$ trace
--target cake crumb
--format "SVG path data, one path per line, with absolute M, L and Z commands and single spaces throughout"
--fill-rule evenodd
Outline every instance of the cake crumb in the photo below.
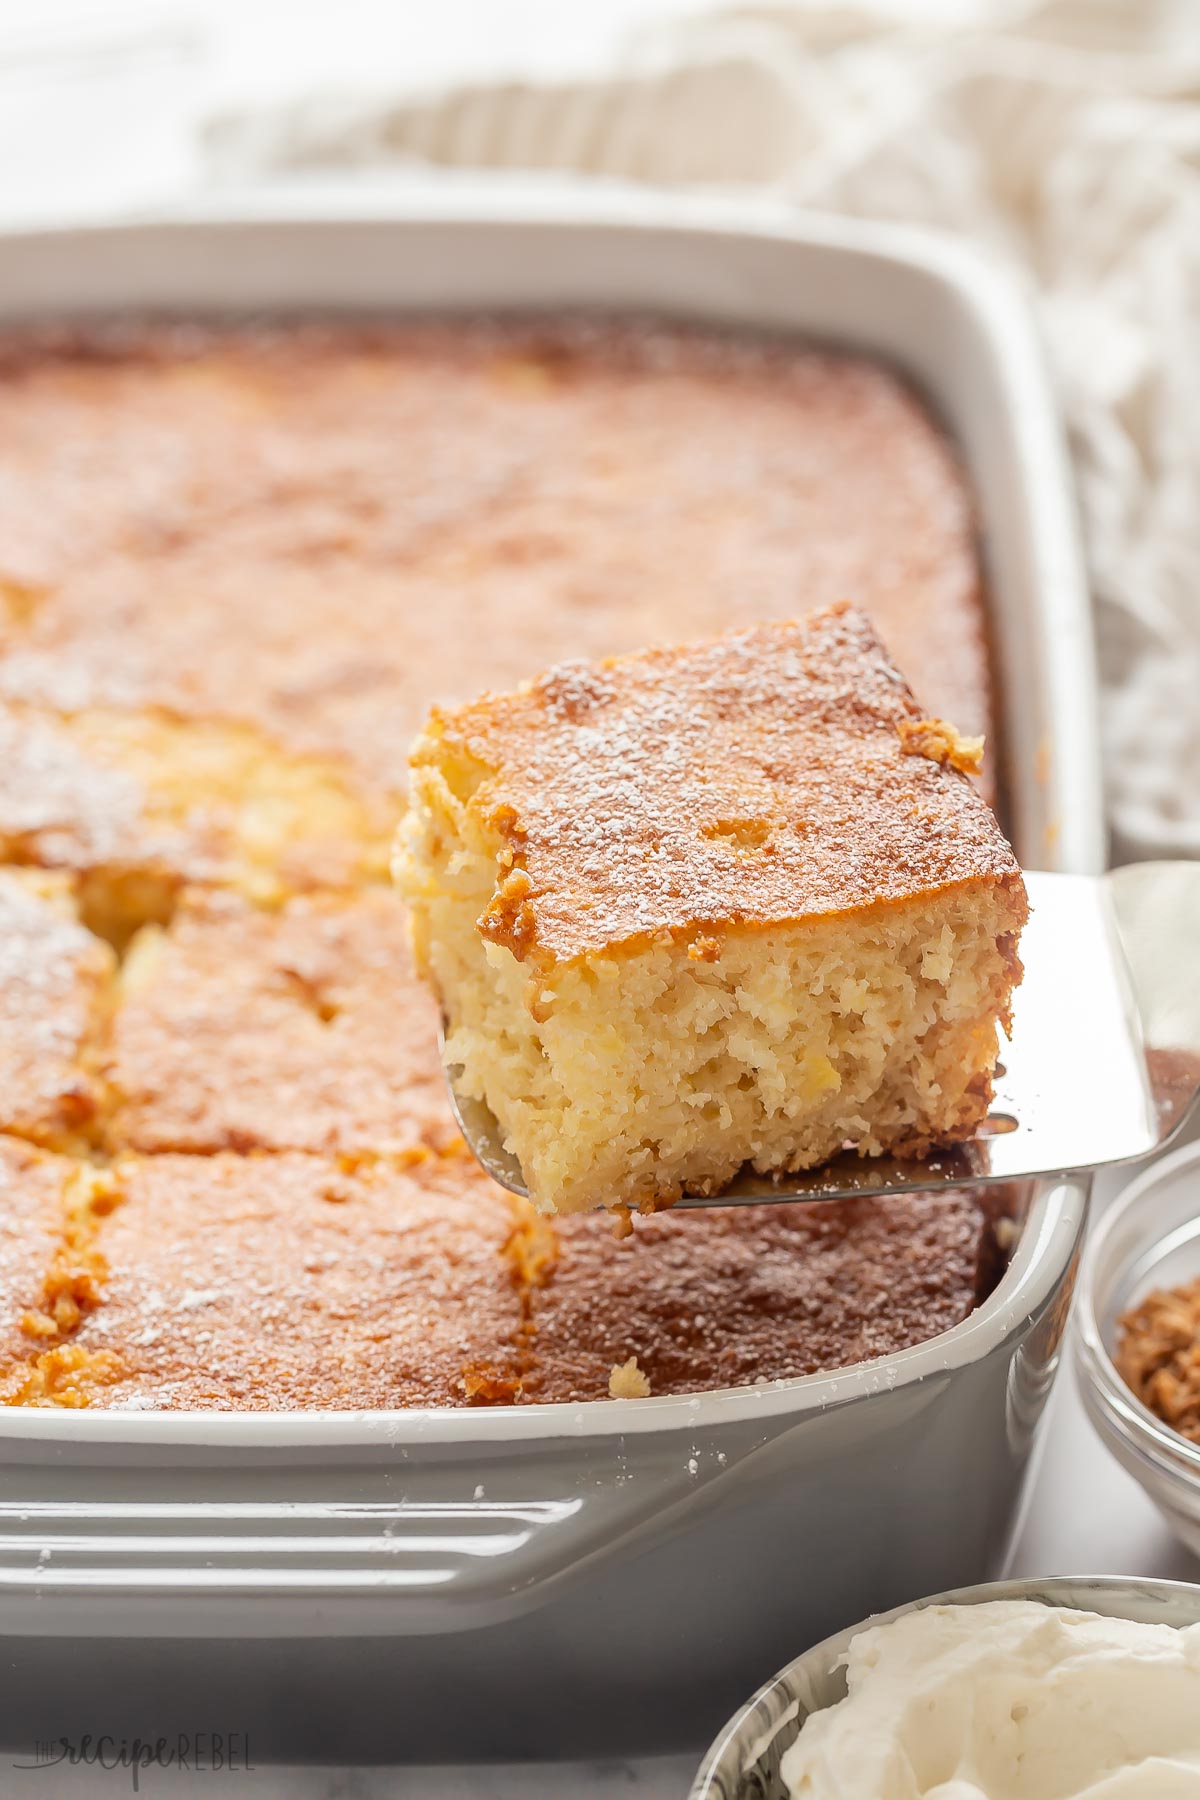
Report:
M 1120 1321 L 1121 1336 L 1115 1360 L 1119 1374 L 1142 1404 L 1180 1435 L 1200 1445 L 1200 1278 L 1174 1289 L 1151 1292 L 1137 1307 L 1125 1312 Z
M 651 1393 L 650 1381 L 640 1369 L 635 1354 L 622 1364 L 613 1366 L 609 1378 L 609 1395 L 615 1399 L 648 1398 Z
M 1009 1253 L 1015 1248 L 1020 1236 L 1020 1229 L 1016 1221 L 1009 1217 L 1000 1217 L 995 1222 L 993 1228 L 993 1237 L 998 1248 L 1005 1254 Z
M 462 1391 L 471 1406 L 513 1404 L 520 1396 L 520 1379 L 517 1374 L 496 1368 L 487 1363 L 477 1362 L 464 1366 L 461 1377 Z
M 982 768 L 985 740 L 983 736 L 970 737 L 961 733 L 948 721 L 931 718 L 915 719 L 904 718 L 897 723 L 903 753 L 922 756 L 942 766 L 949 766 L 964 774 L 978 775 Z

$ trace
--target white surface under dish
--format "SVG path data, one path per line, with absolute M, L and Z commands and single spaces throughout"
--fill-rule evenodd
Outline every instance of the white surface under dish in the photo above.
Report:
M 1157 1162 L 1133 1181 L 1096 1230 L 1081 1273 L 1077 1314 L 1073 1334 L 1076 1371 L 1086 1409 L 1104 1444 L 1153 1499 L 1185 1545 L 1200 1555 L 1200 1449 L 1154 1416 L 1127 1387 L 1113 1364 L 1121 1315 L 1151 1292 L 1200 1278 L 1200 1144 L 1192 1144 Z
M 32 1722 L 49 1675 L 75 1647 L 91 1678 L 111 1676 L 113 1703 L 169 1672 L 176 1692 L 202 1681 L 241 1694 L 265 1637 L 278 1677 L 314 1704 L 298 1704 L 290 1752 L 327 1757 L 439 1753 L 515 1755 L 612 1747 L 615 1717 L 626 1749 L 693 1740 L 797 1635 L 993 1569 L 1007 1550 L 1035 1428 L 1053 1375 L 1084 1210 L 1085 1180 L 1038 1183 L 1022 1208 L 1023 1228 L 1005 1280 L 962 1326 L 887 1361 L 775 1384 L 692 1397 L 480 1410 L 255 1415 L 8 1411 L 0 1422 L 0 1631 L 42 1639 L 47 1668 L 25 1655 L 19 1704 Z M 1019 854 L 1028 864 L 1089 874 L 1103 857 L 1088 616 L 1060 432 L 1023 307 L 975 258 L 926 233 L 687 205 L 674 198 L 508 200 L 496 189 L 401 217 L 210 219 L 28 234 L 0 239 L 0 308 L 8 317 L 118 310 L 625 308 L 830 338 L 895 362 L 920 385 L 961 446 L 977 497 L 1003 695 L 1006 810 Z M 697 1568 L 720 1572 L 719 1594 L 694 1578 Z M 605 1717 L 590 1701 L 604 1671 Z M 317 1703 L 337 1680 L 339 1707 Z M 481 1700 L 463 1719 L 464 1688 Z M 403 1717 L 384 1702 L 405 1693 Z

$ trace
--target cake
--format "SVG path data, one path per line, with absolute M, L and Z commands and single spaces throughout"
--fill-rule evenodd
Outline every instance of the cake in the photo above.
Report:
M 0 1312 L 4 1398 L 13 1404 L 149 1408 L 464 1407 L 664 1393 L 787 1376 L 853 1359 L 890 1329 L 861 1210 L 846 1233 L 834 1312 L 815 1261 L 778 1288 L 779 1333 L 750 1332 L 753 1355 L 699 1332 L 678 1364 L 614 1331 L 631 1267 L 689 1331 L 682 1256 L 739 1330 L 744 1270 L 716 1214 L 681 1215 L 682 1245 L 643 1219 L 623 1246 L 602 1217 L 558 1224 L 489 1185 L 457 1143 L 443 1088 L 433 1002 L 406 959 L 387 868 L 409 744 L 433 700 L 452 705 L 569 657 L 599 658 L 774 619 L 854 593 L 919 683 L 931 716 L 996 736 L 972 503 L 955 450 L 904 382 L 867 360 L 779 341 L 630 320 L 482 321 L 115 322 L 0 332 L 0 858 L 8 936 L 0 998 Z M 995 1277 L 986 1209 L 952 1205 L 923 1219 L 924 1291 L 897 1298 L 892 1342 L 916 1341 L 968 1312 Z M 972 1290 L 967 1238 L 992 1274 Z
M 469 1404 L 479 1390 L 512 1398 L 522 1319 L 520 1294 L 503 1251 L 513 1226 L 508 1198 L 460 1158 L 401 1166 L 379 1163 L 350 1174 L 312 1156 L 161 1156 L 118 1160 L 112 1173 L 117 1197 L 96 1225 L 96 1243 L 106 1269 L 102 1300 L 68 1340 L 53 1343 L 29 1360 L 24 1402 L 216 1410 L 343 1409 Z
M 530 1290 L 532 1349 L 520 1392 L 524 1401 L 584 1401 L 619 1392 L 629 1397 L 691 1393 L 774 1378 L 800 1376 L 890 1355 L 962 1322 L 995 1279 L 995 1249 L 977 1195 L 954 1193 L 667 1212 L 639 1219 L 630 1235 L 614 1244 L 610 1220 L 594 1215 L 552 1220 L 540 1275 Z
M 986 1202 L 970 1194 L 802 1204 L 643 1219 L 621 1244 L 601 1217 L 548 1221 L 488 1180 L 465 1153 L 340 1167 L 313 1154 L 120 1157 L 103 1173 L 14 1148 L 0 1160 L 0 1183 L 23 1176 L 18 1222 L 0 1259 L 14 1317 L 0 1391 L 9 1403 L 178 1410 L 336 1409 L 548 1403 L 671 1395 L 796 1376 L 888 1354 L 961 1322 L 990 1288 L 995 1255 Z
M 361 795 L 332 760 L 284 752 L 251 729 L 218 721 L 182 721 L 147 712 L 78 713 L 60 717 L 0 706 L 0 859 L 74 873 L 84 919 L 121 950 L 140 924 L 167 919 L 184 882 L 230 887 L 263 904 L 277 903 L 293 891 L 350 886 L 380 875 L 385 868 L 391 814 Z
M 447 1016 L 445 1055 L 466 1093 L 490 1106 L 539 1206 L 566 1212 L 719 1191 L 746 1162 L 763 1174 L 813 1167 L 843 1148 L 914 1155 L 971 1135 L 988 1110 L 1000 1026 L 1007 1025 L 1026 901 L 1018 866 L 989 808 L 956 763 L 972 752 L 950 728 L 912 732 L 922 713 L 864 616 L 843 604 L 798 622 L 750 629 L 697 645 L 557 668 L 512 694 L 433 714 L 411 757 L 412 800 L 396 853 L 397 878 L 410 904 L 417 957 Z
M 65 1190 L 76 1166 L 68 1159 L 42 1153 L 27 1144 L 0 1136 L 0 1393 L 16 1368 L 22 1368 L 32 1354 L 44 1346 L 42 1338 L 28 1329 L 34 1314 L 44 1311 L 46 1278 L 62 1242 L 65 1211 Z
M 0 868 L 0 1130 L 52 1149 L 83 1152 L 98 1139 L 106 1096 L 99 1068 L 113 1000 L 115 958 L 111 947 L 79 923 L 72 886 L 64 876 L 32 870 Z
M 59 715 L 129 713 L 241 725 L 272 747 L 347 763 L 394 817 L 392 785 L 431 702 L 465 701 L 571 656 L 596 657 L 715 633 L 853 596 L 875 621 L 902 667 L 920 672 L 924 703 L 968 732 L 993 732 L 992 691 L 971 500 L 954 447 L 903 381 L 872 361 L 783 340 L 637 320 L 538 319 L 223 325 L 191 321 L 0 333 L 5 445 L 0 524 L 0 697 Z
M 167 926 L 143 926 L 122 962 L 118 1004 L 103 1067 L 115 1098 L 109 1141 L 116 1150 L 201 1152 L 298 1150 L 331 1155 L 394 1154 L 447 1146 L 456 1135 L 437 1051 L 435 1008 L 411 966 L 403 909 L 395 893 L 378 886 L 354 892 L 295 896 L 277 909 L 264 909 L 229 891 L 185 890 Z
M 42 1152 L 16 1140 L 0 1137 L 0 1403 L 21 1403 L 30 1396 L 30 1378 L 41 1357 L 68 1345 L 98 1300 L 106 1268 L 95 1244 L 100 1221 L 112 1203 L 113 1186 L 110 1174 L 83 1161 Z

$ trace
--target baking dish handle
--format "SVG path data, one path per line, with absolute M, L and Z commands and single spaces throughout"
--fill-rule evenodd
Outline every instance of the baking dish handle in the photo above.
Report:
M 936 1407 L 949 1378 L 943 1370 L 898 1390 L 886 1386 L 883 1371 L 867 1372 L 878 1388 L 862 1394 L 853 1378 L 813 1416 L 782 1404 L 768 1416 L 701 1422 L 699 1403 L 683 1401 L 691 1427 L 534 1441 L 523 1451 L 511 1439 L 489 1457 L 458 1443 L 442 1454 L 358 1464 L 339 1459 L 307 1470 L 307 1499 L 293 1501 L 295 1471 L 226 1468 L 208 1475 L 210 1498 L 196 1500 L 190 1478 L 165 1466 L 106 1471 L 103 1500 L 80 1500 L 76 1470 L 69 1485 L 39 1471 L 41 1492 L 30 1494 L 28 1466 L 0 1479 L 0 1633 L 104 1634 L 118 1613 L 143 1635 L 221 1636 L 234 1616 L 253 1621 L 253 1635 L 288 1635 L 307 1631 L 423 1635 L 491 1625 L 543 1602 L 547 1590 L 615 1556 L 627 1557 L 723 1508 L 740 1510 L 748 1478 L 786 1488 L 794 1472 L 793 1431 L 805 1430 L 809 1461 L 836 1461 L 859 1444 L 869 1415 L 842 1400 L 886 1401 L 888 1430 L 910 1438 L 922 1410 Z
M 102 1618 L 111 1632 L 114 1612 L 136 1608 L 139 1630 L 178 1636 L 219 1636 L 223 1618 L 253 1602 L 256 1627 L 266 1635 L 297 1630 L 306 1607 L 324 1631 L 335 1614 L 338 1628 L 421 1634 L 487 1625 L 521 1611 L 546 1584 L 625 1543 L 648 1520 L 660 1520 L 678 1498 L 692 1498 L 698 1482 L 683 1465 L 671 1481 L 638 1476 L 623 1490 L 597 1484 L 552 1498 L 308 1503 L 154 1501 L 0 1501 L 0 1633 L 93 1634 Z

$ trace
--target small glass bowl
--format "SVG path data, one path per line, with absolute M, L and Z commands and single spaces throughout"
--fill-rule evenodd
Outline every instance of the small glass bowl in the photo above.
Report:
M 1164 1158 L 1135 1179 L 1094 1230 L 1078 1284 L 1073 1341 L 1075 1364 L 1084 1404 L 1095 1428 L 1112 1454 L 1142 1486 L 1189 1549 L 1200 1555 L 1200 1448 L 1174 1431 L 1143 1406 L 1118 1374 L 1113 1358 L 1120 1316 L 1153 1289 L 1172 1288 L 1200 1276 L 1200 1144 L 1190 1145 Z

